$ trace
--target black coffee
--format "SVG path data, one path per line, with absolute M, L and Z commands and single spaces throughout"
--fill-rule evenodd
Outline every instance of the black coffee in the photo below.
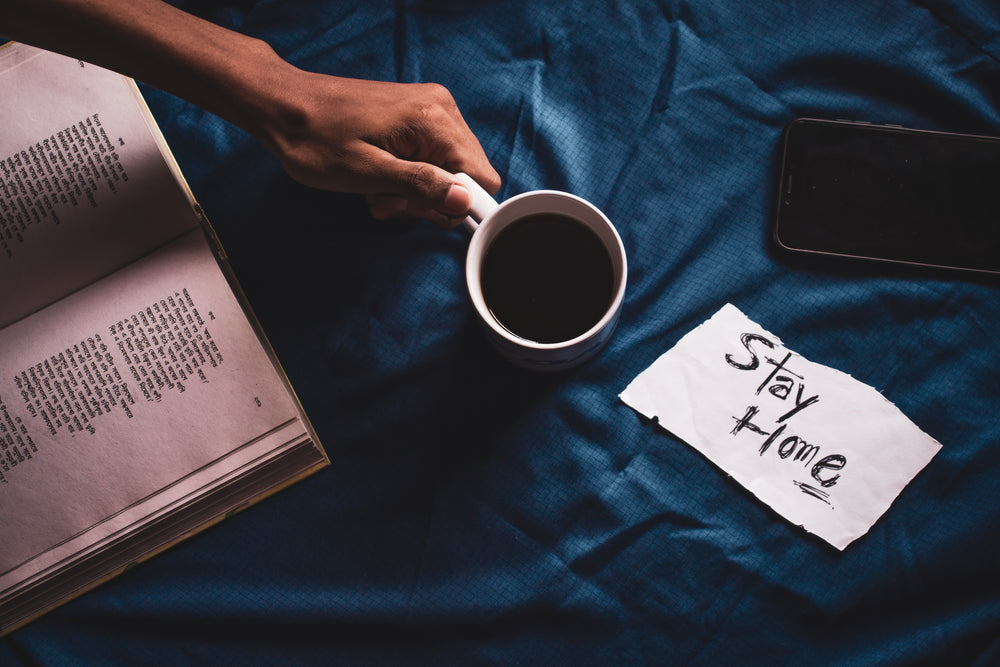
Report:
M 606 248 L 595 232 L 572 218 L 556 214 L 535 214 L 514 222 L 499 233 L 487 251 L 481 269 L 481 281 L 485 301 L 493 315 L 508 331 L 522 338 L 541 343 L 553 343 L 569 340 L 587 331 L 600 320 L 612 302 L 614 286 L 612 264 Z

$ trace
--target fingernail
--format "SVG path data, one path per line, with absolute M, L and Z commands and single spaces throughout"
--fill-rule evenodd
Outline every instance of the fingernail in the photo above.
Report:
M 450 187 L 445 199 L 443 203 L 445 208 L 456 213 L 464 213 L 471 207 L 471 197 L 467 189 L 463 186 L 454 182 Z

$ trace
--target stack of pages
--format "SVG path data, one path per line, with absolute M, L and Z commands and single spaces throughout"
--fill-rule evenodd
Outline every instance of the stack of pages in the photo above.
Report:
M 19 44 L 0 47 L 0 113 L 5 128 L 0 138 L 0 539 L 0 635 L 230 513 L 330 463 L 231 274 L 225 258 L 133 81 L 101 68 Z

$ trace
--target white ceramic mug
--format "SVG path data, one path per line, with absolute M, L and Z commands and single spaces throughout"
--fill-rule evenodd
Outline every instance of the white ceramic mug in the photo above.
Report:
M 463 223 L 472 235 L 466 258 L 466 278 L 469 294 L 479 319 L 493 345 L 504 357 L 524 368 L 543 371 L 560 371 L 570 369 L 592 358 L 610 339 L 618 321 L 625 293 L 627 278 L 627 264 L 624 246 L 614 226 L 600 210 L 582 198 L 563 192 L 548 190 L 532 191 L 515 196 L 499 204 L 467 174 L 456 174 L 457 178 L 468 188 L 472 199 L 470 214 Z M 554 214 L 571 218 L 595 232 L 607 252 L 611 265 L 612 280 L 611 299 L 602 317 L 585 332 L 571 339 L 550 343 L 532 341 L 512 333 L 496 319 L 485 301 L 481 277 L 483 261 L 497 235 L 511 224 L 537 214 Z

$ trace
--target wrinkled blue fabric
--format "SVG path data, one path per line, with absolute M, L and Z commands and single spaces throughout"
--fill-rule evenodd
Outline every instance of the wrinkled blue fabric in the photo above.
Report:
M 331 468 L 214 527 L 34 622 L 0 642 L 0 661 L 15 664 L 383 664 L 986 665 L 1000 663 L 1000 283 L 995 280 L 874 265 L 789 258 L 770 241 L 779 138 L 785 123 L 798 116 L 844 118 L 1000 136 L 1000 7 L 990 0 L 873 0 L 869 2 L 586 2 L 510 0 L 499 2 L 189 2 L 180 6 L 271 43 L 282 56 L 305 69 L 363 78 L 438 82 L 447 86 L 504 182 L 499 199 L 536 188 L 564 189 L 592 201 L 618 225 L 630 259 L 628 292 L 616 337 L 593 362 L 563 375 L 537 375 L 510 366 L 492 351 L 476 324 L 462 278 L 467 235 L 419 221 L 374 222 L 359 197 L 307 190 L 289 179 L 269 154 L 244 133 L 193 106 L 146 87 L 147 99 L 334 463 Z M 877 388 L 944 447 L 865 536 L 841 553 L 785 521 L 687 445 L 637 415 L 616 396 L 644 368 L 728 301 L 798 352 Z

